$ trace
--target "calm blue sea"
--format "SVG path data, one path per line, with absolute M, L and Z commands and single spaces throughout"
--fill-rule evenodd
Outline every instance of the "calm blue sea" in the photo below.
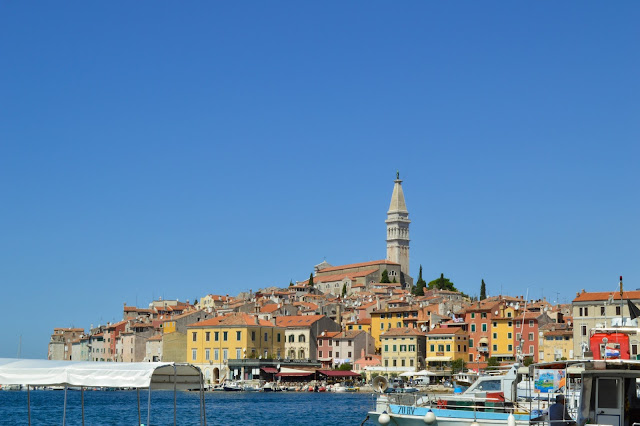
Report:
M 372 394 L 356 393 L 326 393 L 282 392 L 275 393 L 207 392 L 206 397 L 207 425 L 307 425 L 311 426 L 346 425 L 360 425 L 373 406 Z M 138 419 L 136 391 L 85 391 L 85 425 L 136 425 Z M 61 425 L 64 402 L 64 391 L 31 391 L 31 415 L 32 425 Z M 0 425 L 27 425 L 27 391 L 0 391 Z M 153 391 L 151 403 L 151 425 L 173 425 L 173 392 Z M 199 393 L 179 392 L 177 398 L 177 425 L 199 425 Z M 80 391 L 68 392 L 66 425 L 81 425 Z M 146 412 L 148 393 L 140 391 L 142 423 L 147 424 Z M 373 425 L 370 419 L 365 425 Z

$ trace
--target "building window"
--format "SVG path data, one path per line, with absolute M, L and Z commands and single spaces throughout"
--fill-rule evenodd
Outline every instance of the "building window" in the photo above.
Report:
M 439 344 L 438 347 L 438 352 L 443 352 L 444 350 L 444 344 Z
M 472 348 L 474 343 L 473 339 L 471 337 L 469 340 L 469 347 Z
M 267 342 L 268 340 L 268 334 L 266 331 L 264 334 L 264 341 Z
M 588 307 L 584 307 L 584 316 L 588 316 Z
M 497 333 L 494 332 L 493 335 L 493 339 L 497 339 Z
M 534 352 L 534 347 L 535 346 L 531 345 L 529 347 L 529 354 L 533 354 Z
M 522 334 L 518 333 L 516 335 L 516 340 L 519 341 L 521 340 L 521 335 Z
M 484 323 L 482 325 L 482 332 L 486 332 L 487 330 L 487 325 L 488 324 Z
M 496 328 L 497 326 L 497 322 L 494 321 L 493 323 L 493 327 Z
M 352 352 L 348 352 L 348 358 L 351 358 L 352 356 Z
M 450 344 L 447 344 L 446 347 L 446 351 L 449 352 L 450 352 L 451 348 L 450 350 Z
M 192 349 L 192 361 L 196 361 L 197 359 L 197 349 Z
M 397 328 L 401 328 L 402 327 L 402 323 L 401 322 L 397 322 Z
M 581 335 L 583 336 L 587 336 L 587 329 L 586 325 L 581 325 Z
M 487 314 L 486 312 L 482 312 L 481 314 L 481 318 L 487 318 Z
M 333 354 L 332 356 L 332 351 L 329 351 L 329 358 L 332 358 Z
M 508 339 L 511 339 L 512 337 L 512 333 L 510 332 L 508 332 Z
M 384 345 L 384 351 L 387 352 L 388 352 L 388 345 Z
M 214 349 L 214 360 L 216 360 L 216 362 L 219 358 L 219 351 L 218 349 Z
M 241 340 L 241 331 L 237 331 L 236 334 L 236 340 L 239 341 Z
M 223 341 L 227 341 L 228 337 L 228 333 L 229 332 L 225 331 L 223 333 Z
M 621 308 L 620 306 L 616 306 L 616 315 L 621 315 Z
M 348 340 L 348 346 L 352 346 L 352 341 L 350 340 Z
M 197 332 L 192 332 L 192 341 L 195 342 L 197 341 Z
M 251 337 L 252 341 L 255 341 L 256 334 L 255 336 L 255 331 L 252 331 L 251 333 Z
M 435 352 L 435 345 L 431 344 L 430 346 L 430 350 L 431 352 Z
M 511 311 L 508 311 L 507 313 L 507 317 L 510 317 L 508 318 L 512 317 L 512 315 Z
M 384 362 L 386 368 L 387 366 L 388 368 L 388 361 L 386 358 Z
M 306 335 L 302 334 L 300 336 L 299 334 L 298 342 L 300 343 L 304 343 L 306 339 L 305 340 L 305 336 Z
M 219 340 L 219 332 L 215 331 L 217 332 L 214 332 L 214 340 L 217 341 Z
M 405 365 L 405 359 L 402 359 L 401 362 L 401 366 L 404 367 Z
M 336 358 L 340 358 L 339 352 L 336 352 Z
M 205 349 L 205 360 L 208 361 L 210 360 L 210 349 Z
M 239 348 L 237 348 L 236 351 L 236 359 L 242 359 L 242 350 Z
M 529 333 L 528 338 L 529 341 L 533 341 L 534 339 L 534 333 Z
M 497 345 L 494 344 L 493 347 L 493 351 L 497 351 Z
M 278 343 L 281 342 L 281 335 L 279 332 L 277 335 L 277 341 Z
M 384 324 L 382 323 L 380 323 L 380 329 L 383 330 L 384 330 Z
M 392 360 L 392 364 L 395 368 L 397 365 L 397 360 L 395 359 Z
M 394 345 L 393 345 L 392 349 L 393 347 L 393 352 L 396 352 L 397 351 L 397 347 L 398 346 Z
M 323 353 L 320 349 L 319 354 L 319 358 L 322 358 L 323 354 Z
M 414 360 L 412 359 L 410 359 L 410 367 L 413 367 L 414 365 Z
M 475 324 L 471 324 L 471 332 L 475 332 L 476 331 L 476 327 Z
M 288 342 L 290 343 L 294 343 L 295 341 L 295 339 L 294 334 L 293 336 L 292 334 L 288 336 Z
M 508 351 L 512 351 L 513 349 L 513 348 L 512 344 L 509 344 L 508 347 Z
M 602 316 L 605 316 L 605 307 L 603 306 L 601 307 L 600 308 L 600 313 L 601 311 L 600 315 Z
M 210 332 L 208 331 L 206 332 L 205 333 L 205 341 L 209 342 L 210 340 Z
M 534 327 L 534 320 L 529 320 L 529 327 Z
M 508 323 L 508 327 L 512 327 L 512 321 L 509 321 Z
M 223 361 L 225 361 L 226 362 L 228 358 L 228 351 L 227 349 L 223 349 Z
M 475 314 L 473 311 L 471 314 L 471 319 L 474 319 L 475 318 Z

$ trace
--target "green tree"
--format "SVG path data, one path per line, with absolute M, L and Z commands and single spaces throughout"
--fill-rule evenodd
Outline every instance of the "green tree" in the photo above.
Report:
M 528 356 L 526 357 L 525 357 L 523 361 L 523 365 L 528 367 L 530 365 L 533 363 L 533 357 Z
M 311 272 L 308 284 L 308 286 L 312 287 L 314 286 L 313 275 Z
M 479 300 L 483 300 L 486 299 L 486 286 L 484 280 L 482 279 L 481 283 L 480 296 Z
M 433 289 L 446 290 L 458 292 L 458 291 L 454 286 L 452 282 L 447 278 L 444 277 L 444 274 L 441 274 L 441 277 L 432 281 L 430 281 L 427 285 L 430 290 Z
M 392 282 L 393 283 L 397 283 L 396 277 L 394 275 Z
M 383 269 L 382 276 L 380 282 L 383 283 L 388 283 L 392 282 L 389 279 L 388 272 L 386 268 L 384 271 Z
M 462 359 L 454 359 L 451 364 L 452 374 L 456 374 L 457 373 L 465 370 L 466 369 L 466 365 L 464 360 Z
M 498 359 L 495 357 L 490 357 L 487 362 L 487 366 L 490 367 L 497 367 L 500 365 Z
M 347 290 L 346 283 L 343 284 L 342 293 L 342 297 L 345 297 L 347 293 Z
M 337 370 L 344 371 L 349 371 L 352 369 L 352 365 L 349 363 L 342 363 L 337 369 Z
M 426 285 L 426 283 L 422 276 L 422 265 L 420 265 L 419 274 L 419 276 L 415 286 L 413 289 L 413 294 L 419 296 L 424 295 L 424 289 Z
M 294 285 L 294 284 L 291 279 L 289 285 L 290 287 Z

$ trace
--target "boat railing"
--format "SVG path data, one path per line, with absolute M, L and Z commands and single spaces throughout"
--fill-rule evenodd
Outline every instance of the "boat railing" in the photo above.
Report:
M 486 398 L 474 396 L 452 395 L 439 395 L 419 393 L 390 393 L 385 395 L 388 404 L 421 407 L 428 407 L 441 409 L 465 411 L 498 412 L 529 415 L 531 411 L 528 403 L 517 401 L 500 401 L 493 398 Z

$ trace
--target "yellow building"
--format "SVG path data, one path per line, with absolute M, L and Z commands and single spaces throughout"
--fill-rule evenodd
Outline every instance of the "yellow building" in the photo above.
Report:
M 388 308 L 384 310 L 370 312 L 371 320 L 371 329 L 370 333 L 374 338 L 377 352 L 381 352 L 381 343 L 380 336 L 384 333 L 394 328 L 415 328 L 418 320 L 418 306 L 414 307 L 408 307 Z
M 449 366 L 451 362 L 457 359 L 467 360 L 469 338 L 467 332 L 463 331 L 461 327 L 439 327 L 427 332 L 426 349 L 426 361 L 429 367 L 440 367 Z
M 515 360 L 516 351 L 514 345 L 514 335 L 515 329 L 514 324 L 516 312 L 514 308 L 505 303 L 496 309 L 492 314 L 490 331 L 491 333 L 491 345 L 490 356 L 503 361 Z
M 568 327 L 566 323 L 554 323 L 552 324 L 548 324 L 541 328 L 543 334 L 543 338 L 541 348 L 539 348 L 539 362 L 546 362 L 555 361 L 563 359 L 574 359 L 574 353 L 573 330 Z
M 229 372 L 227 360 L 234 359 L 260 358 L 265 359 L 283 357 L 284 353 L 285 338 L 284 328 L 275 326 L 271 322 L 243 313 L 233 313 L 225 316 L 213 318 L 192 324 L 187 326 L 187 362 L 197 365 L 203 370 L 206 382 L 214 383 L 223 378 L 228 378 Z
M 381 336 L 382 348 L 382 364 L 381 368 L 388 374 L 399 374 L 410 371 L 418 371 L 424 367 L 424 347 L 426 339 L 424 333 L 415 328 L 393 328 L 387 331 Z
M 352 322 L 347 322 L 346 325 L 347 330 L 362 330 L 370 334 L 371 334 L 372 322 L 370 318 L 366 318 L 368 319 L 364 319 Z

